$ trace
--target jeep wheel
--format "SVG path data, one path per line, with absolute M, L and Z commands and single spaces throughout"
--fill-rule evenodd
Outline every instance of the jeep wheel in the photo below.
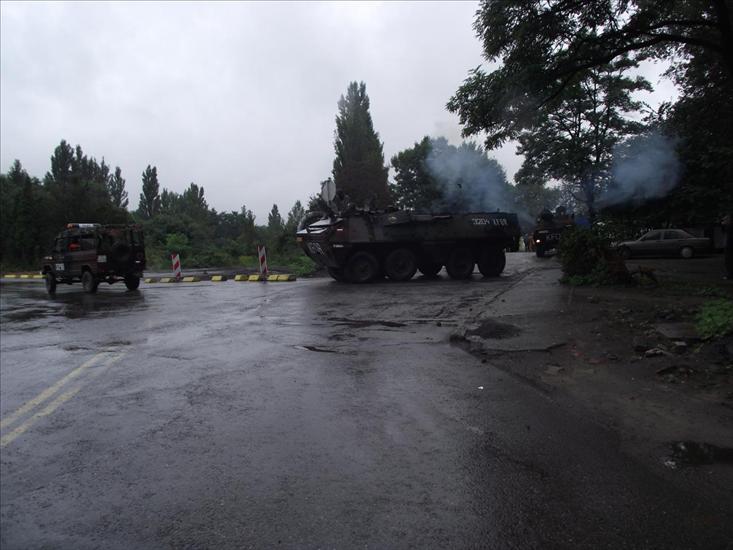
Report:
M 82 282 L 83 290 L 87 293 L 92 294 L 96 292 L 98 284 L 98 280 L 96 278 L 89 270 L 83 272 L 82 277 Z
M 446 265 L 446 269 L 450 277 L 454 279 L 466 279 L 470 278 L 473 272 L 475 263 L 472 252 L 469 248 L 456 248 L 450 255 L 448 262 Z
M 51 295 L 55 294 L 56 290 L 57 283 L 55 277 L 52 272 L 47 272 L 45 275 L 45 287 L 48 294 Z
M 138 289 L 140 282 L 140 278 L 136 276 L 132 275 L 127 275 L 124 280 L 124 282 L 128 290 L 133 291 Z
M 347 280 L 353 283 L 366 283 L 370 282 L 380 275 L 379 263 L 374 255 L 368 252 L 362 251 L 354 254 L 348 261 L 346 266 L 345 273 Z
M 400 248 L 389 253 L 385 259 L 384 266 L 384 270 L 390 279 L 396 281 L 406 281 L 411 279 L 415 274 L 417 270 L 417 260 L 415 254 L 410 250 L 406 248 Z
M 496 248 L 486 248 L 481 254 L 478 263 L 479 270 L 484 277 L 498 277 L 504 269 L 506 264 L 506 256 L 503 250 Z

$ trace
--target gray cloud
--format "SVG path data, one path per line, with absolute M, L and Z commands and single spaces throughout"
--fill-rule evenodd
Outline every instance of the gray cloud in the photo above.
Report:
M 17 157 L 33 175 L 42 176 L 49 168 L 49 155 L 61 139 L 83 146 L 85 152 L 122 168 L 134 207 L 140 191 L 140 175 L 147 164 L 157 165 L 161 186 L 180 192 L 192 181 L 204 186 L 209 204 L 221 211 L 248 205 L 262 222 L 274 201 L 282 210 L 318 191 L 318 183 L 330 174 L 337 100 L 352 79 L 366 81 L 375 127 L 383 140 L 386 159 L 427 135 L 445 135 L 454 145 L 460 142 L 460 129 L 455 116 L 445 111 L 444 105 L 472 68 L 482 63 L 481 46 L 472 29 L 476 2 L 336 3 L 252 3 L 134 2 L 112 3 L 18 3 L 3 1 L 0 7 L 0 169 L 5 172 Z M 511 144 L 494 153 L 511 177 L 522 162 Z

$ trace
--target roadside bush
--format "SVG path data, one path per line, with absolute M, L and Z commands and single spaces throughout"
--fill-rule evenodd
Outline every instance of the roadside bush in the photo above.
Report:
M 719 299 L 706 302 L 702 305 L 701 309 L 696 319 L 696 328 L 700 336 L 705 339 L 710 339 L 722 337 L 733 333 L 733 301 L 724 299 Z
M 629 283 L 632 279 L 626 268 L 623 260 L 615 251 L 610 249 L 608 242 L 592 229 L 574 227 L 564 232 L 559 244 L 558 253 L 564 275 L 561 282 L 575 286 L 588 285 L 607 285 L 623 283 Z

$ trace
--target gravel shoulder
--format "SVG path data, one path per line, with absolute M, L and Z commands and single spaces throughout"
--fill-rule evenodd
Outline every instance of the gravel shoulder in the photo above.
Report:
M 700 452 L 685 455 L 680 442 L 699 446 L 692 450 L 733 448 L 733 346 L 730 338 L 709 343 L 698 339 L 692 327 L 697 308 L 712 294 L 733 296 L 733 286 L 711 273 L 715 257 L 706 263 L 700 259 L 685 271 L 683 262 L 655 267 L 661 283 L 656 287 L 618 288 L 569 287 L 560 284 L 560 265 L 552 258 L 542 267 L 527 273 L 522 280 L 498 296 L 485 300 L 473 321 L 454 335 L 452 340 L 491 365 L 505 371 L 546 393 L 550 398 L 570 408 L 579 409 L 618 433 L 623 450 L 635 456 L 652 461 L 662 470 L 673 471 L 693 485 L 703 483 L 709 490 L 722 495 L 733 481 L 729 449 L 714 456 Z

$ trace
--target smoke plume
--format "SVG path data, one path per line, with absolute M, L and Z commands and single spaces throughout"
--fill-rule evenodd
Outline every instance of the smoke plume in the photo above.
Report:
M 465 143 L 458 147 L 449 145 L 444 138 L 432 139 L 432 148 L 426 160 L 426 166 L 438 188 L 440 197 L 432 204 L 433 212 L 448 212 L 511 211 L 515 211 L 513 188 L 507 181 L 506 174 L 501 166 L 495 159 L 487 157 L 481 148 L 471 143 Z
M 600 207 L 606 207 L 624 203 L 640 204 L 650 199 L 663 197 L 678 184 L 680 172 L 680 164 L 675 149 L 675 141 L 656 132 L 652 132 L 632 138 L 618 145 L 615 149 L 611 169 L 612 179 L 598 201 Z

